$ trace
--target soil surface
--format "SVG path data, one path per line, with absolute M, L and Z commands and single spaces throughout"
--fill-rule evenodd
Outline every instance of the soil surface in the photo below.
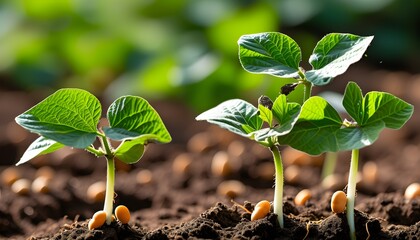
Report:
M 206 123 L 194 121 L 195 114 L 175 101 L 150 103 L 158 110 L 174 139 L 169 145 L 149 144 L 142 160 L 134 165 L 127 165 L 117 162 L 115 205 L 126 205 L 131 211 L 131 219 L 128 225 L 117 221 L 95 230 L 87 230 L 88 221 L 95 212 L 102 209 L 103 201 L 101 195 L 90 197 L 89 186 L 98 182 L 105 183 L 106 167 L 104 159 L 98 159 L 84 151 L 66 148 L 14 168 L 14 165 L 25 150 L 36 137 L 22 129 L 14 123 L 14 117 L 21 113 L 43 98 L 38 92 L 32 94 L 2 90 L 0 94 L 0 111 L 4 114 L 0 120 L 0 150 L 2 157 L 0 164 L 0 239 L 330 239 L 349 239 L 349 231 L 345 214 L 333 214 L 330 207 L 331 196 L 335 190 L 345 190 L 351 154 L 347 152 L 340 153 L 332 176 L 322 181 L 321 173 L 325 156 L 311 157 L 286 147 L 281 148 L 285 167 L 284 228 L 279 227 L 276 215 L 271 212 L 264 218 L 254 221 L 250 221 L 250 214 L 256 203 L 264 199 L 272 202 L 274 165 L 270 152 L 252 141 L 243 139 L 224 130 Z M 360 151 L 360 180 L 357 186 L 356 209 L 355 219 L 358 239 L 420 239 L 420 198 L 409 200 L 404 198 L 404 191 L 409 184 L 420 181 L 420 160 L 419 115 L 415 112 L 411 120 L 399 131 L 385 130 L 378 141 Z M 399 72 L 369 71 L 363 69 L 350 72 L 354 79 L 369 79 L 369 82 L 358 82 L 365 93 L 372 90 L 388 91 L 415 105 L 415 109 L 420 106 L 420 76 Z M 303 205 L 297 205 L 293 199 L 301 189 L 309 189 L 313 196 Z M 49 173 L 47 189 L 41 190 L 33 185 L 40 176 Z M 26 179 L 30 181 L 26 190 L 19 191 L 13 183 L 17 179 Z M 342 93 L 347 81 L 336 79 L 330 88 Z M 5 176 L 11 172 L 18 176 L 10 183 Z M 223 163 L 222 168 L 216 168 L 217 163 Z

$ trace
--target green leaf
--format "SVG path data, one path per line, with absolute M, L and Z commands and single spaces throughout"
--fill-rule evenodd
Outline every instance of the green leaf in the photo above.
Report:
M 99 101 L 95 96 L 84 90 L 68 88 L 59 90 L 48 97 L 27 111 L 16 117 L 16 122 L 27 130 L 38 134 L 44 137 L 61 143 L 65 145 L 77 148 L 85 148 L 95 141 L 97 134 L 97 127 L 101 114 L 101 106 Z
M 273 116 L 273 115 L 272 111 L 268 108 L 260 104 L 258 105 L 259 115 L 260 117 L 263 121 L 268 123 L 270 127 L 272 126 Z
M 319 86 L 328 84 L 333 78 L 345 72 L 350 65 L 360 60 L 373 39 L 373 36 L 363 37 L 350 34 L 332 33 L 327 35 L 318 42 L 312 54 L 309 59 L 310 64 L 312 65 L 313 69 L 305 73 L 307 79 L 315 85 Z
M 298 119 L 301 107 L 298 103 L 288 102 L 285 94 L 280 94 L 276 99 L 273 104 L 272 110 L 271 110 L 274 117 L 278 123 L 274 128 L 269 128 L 260 130 L 255 133 L 255 139 L 258 141 L 262 141 L 270 137 L 277 136 L 282 136 L 288 134 L 292 129 L 294 125 Z
M 255 34 L 241 36 L 238 41 L 240 62 L 244 69 L 252 73 L 267 74 L 285 78 L 294 77 L 298 76 L 299 66 L 301 59 L 301 51 L 297 43 L 293 39 L 282 33 L 270 32 Z
M 42 137 L 37 138 L 28 148 L 24 153 L 19 162 L 15 165 L 19 165 L 25 163 L 34 158 L 38 156 L 43 155 L 54 152 L 55 151 L 65 146 L 66 145 L 64 145 L 53 140 L 47 139 L 41 136 Z
M 413 113 L 414 107 L 406 102 L 388 93 L 374 91 L 370 92 L 363 98 L 361 90 L 355 82 L 349 82 L 346 88 L 343 101 L 343 105 L 351 117 L 357 122 L 359 126 L 364 126 L 378 124 L 383 122 L 385 127 L 393 129 L 399 129 L 406 123 Z
M 143 142 L 156 141 L 162 143 L 167 143 L 171 141 L 171 137 L 164 124 L 157 112 L 146 100 L 140 97 L 132 96 L 123 96 L 114 101 L 110 106 L 108 110 L 107 115 L 110 125 L 110 127 L 104 127 L 104 132 L 107 137 L 116 140 L 131 140 L 140 138 Z
M 130 140 L 126 140 L 122 142 L 115 152 L 115 157 L 128 164 L 133 164 L 139 161 L 143 155 L 145 148 L 144 144 L 147 139 L 143 139 L 139 138 L 138 139 Z
M 204 112 L 195 118 L 197 120 L 203 120 L 217 125 L 239 135 L 250 138 L 253 138 L 253 132 L 259 130 L 262 126 L 263 122 L 258 114 L 258 109 L 251 104 L 243 100 L 237 99 L 232 99 L 224 102 L 215 107 Z
M 310 154 L 316 155 L 325 152 L 332 152 L 363 148 L 372 144 L 377 140 L 381 131 L 385 128 L 397 129 L 403 126 L 413 113 L 413 106 L 388 93 L 378 92 L 370 92 L 363 98 L 359 87 L 354 83 L 350 82 L 347 86 L 343 101 L 343 105 L 350 115 L 358 123 L 344 126 L 338 113 L 327 101 L 320 97 L 311 97 L 304 103 L 298 120 L 294 126 L 291 132 L 286 135 L 279 137 L 279 142 Z

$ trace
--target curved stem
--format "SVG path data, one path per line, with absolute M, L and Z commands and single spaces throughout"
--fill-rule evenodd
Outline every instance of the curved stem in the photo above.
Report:
M 355 201 L 356 189 L 357 177 L 358 167 L 359 153 L 359 149 L 353 149 L 352 152 L 350 169 L 347 190 L 347 219 L 350 231 L 350 239 L 355 240 L 356 240 L 356 235 L 354 217 L 354 209 Z
M 273 156 L 275 167 L 275 180 L 274 199 L 273 206 L 274 212 L 278 217 L 278 221 L 281 228 L 285 227 L 284 226 L 283 215 L 283 189 L 284 185 L 283 170 L 283 166 L 281 157 L 279 149 L 275 146 L 274 145 L 270 147 L 270 151 L 271 151 Z
M 303 81 L 304 89 L 304 93 L 303 102 L 305 102 L 310 96 L 311 98 L 312 87 L 312 83 L 308 81 L 304 80 L 306 81 Z
M 104 206 L 104 210 L 107 214 L 107 218 L 106 223 L 109 225 L 111 223 L 112 219 L 113 206 L 114 194 L 115 174 L 115 163 L 113 158 L 108 158 L 107 156 L 107 173 L 106 192 Z
M 95 147 L 89 146 L 86 148 L 85 148 L 87 151 L 93 154 L 98 157 L 101 156 L 105 155 L 104 154 L 104 152 L 100 150 L 93 148 Z

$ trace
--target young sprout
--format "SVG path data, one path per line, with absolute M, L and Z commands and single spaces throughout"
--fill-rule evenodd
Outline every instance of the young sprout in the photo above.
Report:
M 308 200 L 312 197 L 312 192 L 308 189 L 303 189 L 295 196 L 294 203 L 298 206 L 304 206 Z
M 93 215 L 92 219 L 89 220 L 88 225 L 88 229 L 91 230 L 99 228 L 104 225 L 106 220 L 107 220 L 107 214 L 105 211 L 101 210 L 102 211 L 98 211 Z
M 115 210 L 115 215 L 118 220 L 123 224 L 127 224 L 129 222 L 130 218 L 130 213 L 129 209 L 125 206 L 123 205 L 119 205 Z
M 126 164 L 134 164 L 140 160 L 145 150 L 145 145 L 154 142 L 167 143 L 171 141 L 171 137 L 157 112 L 145 99 L 134 96 L 123 96 L 114 101 L 109 107 L 107 113 L 107 122 L 110 126 L 104 126 L 100 122 L 102 111 L 101 103 L 95 96 L 85 90 L 70 88 L 59 90 L 25 112 L 15 118 L 16 122 L 24 128 L 41 136 L 29 146 L 17 164 L 22 164 L 38 156 L 54 152 L 62 147 L 67 146 L 86 150 L 96 156 L 105 158 L 107 165 L 107 174 L 104 195 L 102 190 L 89 193 L 91 199 L 105 198 L 104 203 L 104 213 L 98 213 L 101 217 L 106 217 L 107 224 L 111 223 L 113 210 L 115 175 L 115 160 L 118 159 Z M 111 140 L 121 143 L 115 148 L 110 144 Z M 98 226 L 96 219 L 92 226 Z M 95 140 L 100 143 L 95 145 Z
M 254 209 L 251 214 L 251 221 L 253 221 L 264 218 L 270 212 L 271 204 L 266 200 L 262 200 L 255 205 Z
M 412 183 L 407 187 L 405 191 L 404 196 L 407 200 L 412 200 L 416 198 L 420 197 L 420 184 L 418 183 Z
M 347 198 L 346 194 L 342 191 L 337 191 L 332 195 L 331 202 L 331 208 L 334 213 L 341 213 L 345 211 L 347 202 Z
M 279 150 L 279 145 L 287 145 L 311 155 L 317 155 L 327 152 L 337 152 L 347 150 L 353 150 L 352 166 L 349 175 L 347 213 L 351 239 L 355 239 L 354 222 L 354 202 L 357 172 L 358 150 L 373 143 L 378 137 L 381 130 L 385 128 L 397 129 L 403 126 L 413 113 L 413 106 L 388 93 L 378 92 L 370 92 L 367 97 L 363 97 L 361 90 L 356 83 L 350 82 L 347 86 L 343 99 L 343 106 L 352 120 L 342 120 L 340 114 L 324 98 L 317 96 L 311 97 L 312 86 L 324 86 L 331 82 L 335 77 L 344 73 L 350 65 L 360 60 L 373 39 L 373 36 L 363 37 L 351 34 L 332 33 L 325 36 L 317 43 L 309 60 L 312 69 L 307 71 L 299 66 L 302 54 L 297 43 L 287 35 L 274 32 L 243 35 L 239 40 L 239 56 L 242 67 L 251 73 L 272 75 L 278 77 L 295 79 L 294 84 L 285 86 L 282 90 L 284 94 L 280 94 L 273 102 L 266 96 L 261 97 L 257 108 L 245 101 L 238 99 L 228 100 L 209 110 L 199 115 L 196 120 L 205 120 L 240 135 L 251 139 L 268 148 L 272 153 L 275 165 L 275 184 L 273 208 L 281 228 L 283 227 L 283 168 L 281 156 Z M 303 87 L 302 106 L 287 99 L 295 92 L 299 85 Z

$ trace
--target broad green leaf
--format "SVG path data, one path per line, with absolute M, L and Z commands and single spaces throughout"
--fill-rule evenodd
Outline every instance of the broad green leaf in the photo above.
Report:
M 355 82 L 349 82 L 346 89 L 343 101 L 343 105 L 351 117 L 361 126 L 373 125 L 382 122 L 384 123 L 385 127 L 393 129 L 399 129 L 406 123 L 413 113 L 414 107 L 406 102 L 388 93 L 374 91 L 370 92 L 363 98 L 361 90 Z
M 259 115 L 260 117 L 265 123 L 266 121 L 271 128 L 273 120 L 273 115 L 272 111 L 268 108 L 260 104 L 258 105 Z
M 365 113 L 364 106 L 363 101 L 364 103 L 362 92 L 358 85 L 353 82 L 349 82 L 346 87 L 342 102 L 343 102 L 343 106 L 347 112 L 358 124 L 362 124 L 365 122 L 364 117 L 365 119 Z
M 217 125 L 239 135 L 250 138 L 253 138 L 253 132 L 260 129 L 262 126 L 263 122 L 258 114 L 258 109 L 251 104 L 243 100 L 237 99 L 232 99 L 224 102 L 215 107 L 204 112 L 195 118 L 198 120 L 203 120 Z
M 106 136 L 115 140 L 130 140 L 139 138 L 144 140 L 144 142 L 155 141 L 163 143 L 167 143 L 171 141 L 171 137 L 159 115 L 153 107 L 143 98 L 134 96 L 123 96 L 114 101 L 109 108 L 107 114 L 110 126 L 103 129 Z
M 310 154 L 316 155 L 328 151 L 334 152 L 340 150 L 340 142 L 338 142 L 337 134 L 342 125 L 342 121 L 336 110 L 323 98 L 316 96 L 308 99 L 303 105 L 298 120 L 289 134 L 282 136 L 278 139 L 281 144 L 289 145 L 294 148 Z
M 24 153 L 19 162 L 15 165 L 19 165 L 25 163 L 30 160 L 38 156 L 43 155 L 54 152 L 55 151 L 65 146 L 66 145 L 64 145 L 53 140 L 47 139 L 41 136 L 42 137 L 37 138 L 28 148 Z
M 413 106 L 390 94 L 378 92 L 369 92 L 365 98 L 361 97 L 361 92 L 359 87 L 354 83 L 348 83 L 344 97 L 343 104 L 351 117 L 358 122 L 356 125 L 344 126 L 339 115 L 336 111 L 327 101 L 320 97 L 311 97 L 304 103 L 298 120 L 294 126 L 291 132 L 286 135 L 279 137 L 279 142 L 310 154 L 316 155 L 325 152 L 332 152 L 363 148 L 372 144 L 377 140 L 381 131 L 385 128 L 398 129 L 410 118 L 413 112 Z
M 363 37 L 350 34 L 332 33 L 327 35 L 318 42 L 309 60 L 310 64 L 312 65 L 313 69 L 305 73 L 307 79 L 315 85 L 319 86 L 328 84 L 333 78 L 344 73 L 350 65 L 360 60 L 373 39 L 373 36 Z
M 122 142 L 115 152 L 115 157 L 128 164 L 133 164 L 139 161 L 143 155 L 143 154 L 145 150 L 144 141 L 146 139 L 142 139 L 140 138 L 138 139 L 130 140 L 126 140 Z
M 272 128 L 268 128 L 255 132 L 255 140 L 262 141 L 270 137 L 277 136 L 282 136 L 287 134 L 291 131 L 299 116 L 301 106 L 299 104 L 291 102 L 287 102 L 286 95 L 280 94 L 276 99 L 273 104 L 272 113 L 278 124 Z
M 95 96 L 84 90 L 68 88 L 59 90 L 48 97 L 27 111 L 16 117 L 16 122 L 26 129 L 37 134 L 65 145 L 77 148 L 85 148 L 95 141 L 97 134 L 97 127 L 101 114 L 101 106 L 99 101 Z
M 268 74 L 285 78 L 294 77 L 298 76 L 299 66 L 301 59 L 301 51 L 297 43 L 293 39 L 282 33 L 270 32 L 262 33 L 241 36 L 238 41 L 240 62 L 244 69 L 252 73 Z

